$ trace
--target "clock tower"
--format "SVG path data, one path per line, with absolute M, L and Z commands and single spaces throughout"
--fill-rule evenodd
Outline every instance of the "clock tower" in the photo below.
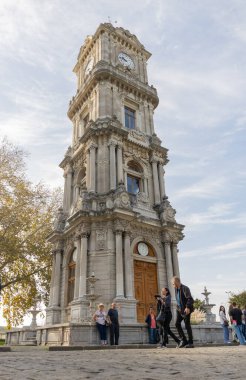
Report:
M 121 27 L 113 27 L 109 22 L 100 25 L 94 35 L 87 37 L 79 52 L 77 62 L 73 70 L 77 78 L 77 90 L 69 105 L 68 116 L 72 125 L 72 141 L 60 165 L 64 172 L 64 196 L 63 207 L 59 210 L 53 232 L 48 239 L 54 244 L 50 300 L 46 321 L 47 325 L 67 323 L 76 323 L 85 324 L 90 316 L 88 305 L 91 289 L 88 283 L 88 277 L 94 274 L 98 280 L 95 286 L 95 298 L 107 307 L 113 302 L 118 304 L 121 326 L 139 328 L 144 321 L 150 305 L 155 305 L 155 294 L 160 293 L 162 287 L 169 287 L 173 293 L 171 281 L 174 274 L 179 276 L 178 253 L 177 244 L 183 237 L 182 231 L 184 227 L 175 221 L 175 211 L 170 204 L 165 191 L 164 168 L 168 161 L 166 148 L 161 145 L 161 141 L 155 133 L 153 115 L 158 103 L 157 91 L 148 81 L 147 62 L 151 55 L 139 41 L 137 37 Z

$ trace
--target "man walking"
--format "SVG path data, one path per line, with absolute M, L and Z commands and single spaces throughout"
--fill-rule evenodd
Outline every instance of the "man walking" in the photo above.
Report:
M 244 336 L 242 332 L 242 310 L 239 308 L 237 306 L 235 302 L 232 303 L 232 308 L 229 313 L 230 319 L 235 331 L 239 341 L 240 345 L 245 345 L 246 343 Z
M 193 299 L 189 288 L 181 283 L 180 278 L 174 275 L 172 283 L 175 289 L 175 293 L 177 304 L 177 316 L 175 325 L 179 334 L 181 340 L 178 346 L 180 348 L 184 347 L 187 348 L 194 348 L 193 342 L 193 338 L 192 331 L 190 323 L 190 319 L 192 311 L 194 310 L 193 305 L 194 300 Z M 182 328 L 181 323 L 184 319 L 184 321 L 188 336 L 188 341 Z
M 108 316 L 110 320 L 109 328 L 110 332 L 110 345 L 118 345 L 119 335 L 119 322 L 118 311 L 114 302 L 113 304 L 112 302 L 111 307 L 108 311 Z

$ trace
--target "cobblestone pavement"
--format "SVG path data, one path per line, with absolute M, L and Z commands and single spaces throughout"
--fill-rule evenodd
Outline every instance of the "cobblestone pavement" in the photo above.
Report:
M 184 380 L 189 379 L 246 379 L 246 346 L 236 346 L 234 347 L 202 347 L 191 349 L 181 349 L 169 348 L 164 350 L 156 349 L 129 349 L 86 351 L 76 351 L 50 352 L 46 349 L 33 347 L 18 347 L 12 348 L 12 352 L 0 352 L 0 380 L 40 380 L 38 379 L 62 380 L 66 379 L 71 380 L 91 379 L 116 380 L 138 380 L 143 379 L 147 380 L 178 379 Z

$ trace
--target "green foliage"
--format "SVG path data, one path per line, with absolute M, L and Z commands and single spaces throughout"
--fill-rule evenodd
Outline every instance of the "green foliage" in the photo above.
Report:
M 195 300 L 194 298 L 194 305 L 193 303 L 194 309 L 196 309 L 202 311 L 204 311 L 203 307 L 204 303 L 204 301 L 199 300 L 201 299 L 196 298 Z
M 53 223 L 53 217 L 60 202 L 60 190 L 51 191 L 41 184 L 35 186 L 26 179 L 25 172 L 25 164 L 24 160 L 25 154 L 20 150 L 5 140 L 0 143 L 0 268 L 2 288 L 3 315 L 7 322 L 8 327 L 17 325 L 23 322 L 23 317 L 27 311 L 34 303 L 34 299 L 38 296 L 46 299 L 49 288 L 51 260 L 51 245 L 46 240 L 47 235 L 51 232 Z
M 246 304 L 246 292 L 245 290 L 240 293 L 236 294 L 232 293 L 232 294 L 229 300 L 230 303 L 236 302 L 237 306 L 239 306 L 243 309 L 245 308 Z

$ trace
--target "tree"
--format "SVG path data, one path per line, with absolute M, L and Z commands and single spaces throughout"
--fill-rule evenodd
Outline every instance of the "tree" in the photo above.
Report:
M 7 322 L 8 327 L 15 326 L 23 322 L 23 318 L 27 311 L 34 303 L 35 298 L 40 295 L 46 303 L 50 281 L 51 261 L 51 245 L 46 240 L 47 235 L 51 232 L 53 223 L 53 217 L 60 201 L 60 190 L 51 191 L 42 184 L 34 185 L 27 180 L 25 173 L 25 153 L 4 139 L 0 144 L 0 267 L 3 311 L 3 315 Z
M 203 307 L 204 303 L 204 301 L 199 300 L 201 299 L 196 298 L 195 300 L 194 298 L 194 304 L 193 302 L 194 309 L 201 310 L 199 311 L 204 311 Z
M 240 293 L 236 294 L 232 293 L 231 298 L 230 296 L 229 302 L 232 304 L 234 302 L 239 306 L 242 308 L 244 308 L 246 304 L 246 292 L 245 290 Z

